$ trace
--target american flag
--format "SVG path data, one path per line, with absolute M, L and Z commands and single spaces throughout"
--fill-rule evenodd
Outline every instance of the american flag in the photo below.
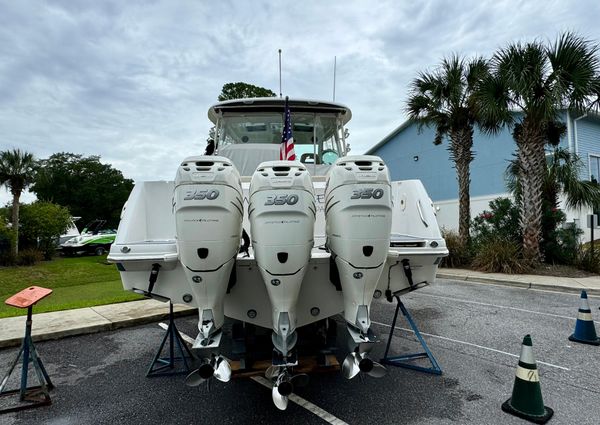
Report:
M 280 160 L 286 160 L 295 161 L 296 159 L 294 148 L 294 142 L 292 134 L 291 118 L 290 111 L 288 105 L 288 96 L 285 100 L 284 121 L 284 126 L 282 135 L 282 139 L 280 147 Z

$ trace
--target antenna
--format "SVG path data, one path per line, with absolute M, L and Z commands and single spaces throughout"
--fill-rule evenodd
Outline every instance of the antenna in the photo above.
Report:
M 280 94 L 280 98 L 282 98 L 282 81 L 281 72 L 282 74 L 281 67 L 281 56 L 282 50 L 280 49 L 278 50 L 279 58 L 279 82 Z
M 333 82 L 333 101 L 335 101 L 336 82 L 336 61 L 337 57 L 335 55 L 334 58 L 334 65 Z

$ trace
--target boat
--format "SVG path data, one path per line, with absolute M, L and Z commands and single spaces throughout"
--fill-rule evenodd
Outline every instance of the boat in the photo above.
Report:
M 124 206 L 115 241 L 107 259 L 116 264 L 125 288 L 160 300 L 198 308 L 198 335 L 192 347 L 200 365 L 185 380 L 192 387 L 213 378 L 226 382 L 232 375 L 230 364 L 220 351 L 225 318 L 269 332 L 272 357 L 266 376 L 273 382 L 273 403 L 284 410 L 295 385 L 307 379 L 293 370 L 303 361 L 297 352 L 303 341 L 301 331 L 322 324 L 326 327 L 333 316 L 341 315 L 346 323 L 348 348 L 341 370 L 348 380 L 360 374 L 384 377 L 386 368 L 372 359 L 369 353 L 378 339 L 372 328 L 370 315 L 372 300 L 412 291 L 434 282 L 438 265 L 448 252 L 438 226 L 433 205 L 422 183 L 417 180 L 391 181 L 386 163 L 374 155 L 349 155 L 346 126 L 352 116 L 350 109 L 340 103 L 297 99 L 257 98 L 222 101 L 209 108 L 208 117 L 216 128 L 209 155 L 192 155 L 182 159 L 174 181 L 138 181 Z M 280 160 L 282 134 L 292 134 L 295 160 Z
M 87 224 L 80 234 L 69 238 L 59 245 L 63 254 L 69 256 L 73 255 L 90 254 L 98 256 L 103 255 L 108 252 L 117 235 L 116 229 L 106 228 L 106 220 L 97 219 Z

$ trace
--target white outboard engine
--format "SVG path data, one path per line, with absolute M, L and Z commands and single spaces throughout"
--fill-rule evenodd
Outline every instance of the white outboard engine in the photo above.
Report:
M 366 372 L 373 376 L 382 376 L 379 370 L 386 370 L 366 357 L 375 338 L 370 329 L 370 305 L 379 279 L 386 261 L 390 243 L 392 216 L 391 186 L 388 170 L 383 161 L 377 156 L 347 156 L 337 160 L 329 172 L 327 178 L 325 206 L 327 245 L 335 262 L 331 267 L 337 267 L 344 299 L 344 315 L 355 350 L 344 360 L 343 371 L 346 377 L 351 378 L 361 371 Z
M 221 335 L 220 330 L 224 322 L 224 299 L 237 255 L 242 231 L 243 209 L 243 195 L 239 173 L 229 159 L 217 156 L 196 156 L 186 158 L 181 164 L 176 175 L 174 195 L 174 209 L 179 257 L 192 290 L 194 299 L 199 311 L 199 334 L 192 348 L 211 350 L 219 346 Z
M 261 163 L 253 175 L 250 186 L 249 217 L 251 228 L 251 238 L 255 257 L 264 281 L 272 305 L 273 344 L 281 354 L 283 364 L 291 363 L 288 359 L 297 340 L 296 327 L 296 306 L 301 286 L 311 254 L 313 244 L 316 210 L 312 180 L 305 166 L 299 162 L 285 161 L 270 161 Z

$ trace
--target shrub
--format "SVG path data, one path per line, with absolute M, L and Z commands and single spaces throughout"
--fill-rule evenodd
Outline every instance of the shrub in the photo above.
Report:
M 498 198 L 493 200 L 489 204 L 491 210 L 486 210 L 472 220 L 471 228 L 472 234 L 472 242 L 475 249 L 477 250 L 489 240 L 499 238 L 519 244 L 522 240 L 522 236 L 519 225 L 519 211 L 517 206 L 509 198 Z
M 589 243 L 585 244 L 581 244 L 577 252 L 576 266 L 580 269 L 593 273 L 600 274 L 600 248 L 596 242 L 594 248 L 594 254 L 592 251 L 591 247 Z
M 442 267 L 455 268 L 466 266 L 470 264 L 472 257 L 472 253 L 469 246 L 466 246 L 461 240 L 457 232 L 450 230 L 442 229 L 442 235 L 445 239 L 446 245 L 449 251 L 449 255 L 443 259 L 441 265 Z
M 43 260 L 44 256 L 43 252 L 39 250 L 35 249 L 26 249 L 19 252 L 16 263 L 21 266 L 31 266 Z
M 521 245 L 513 240 L 506 239 L 502 237 L 494 237 L 490 236 L 480 243 L 472 265 L 474 269 L 486 272 L 494 272 L 512 274 L 524 273 L 530 269 L 529 264 L 523 259 L 521 251 Z
M 16 263 L 16 259 L 12 252 L 11 253 L 10 249 L 0 253 L 0 266 L 14 266 Z
M 573 225 L 564 228 L 560 227 L 551 232 L 547 237 L 549 238 L 543 241 L 542 245 L 544 252 L 544 256 L 545 262 L 553 264 L 577 265 L 582 249 L 580 246 L 579 239 L 583 231 Z
M 71 217 L 67 208 L 48 202 L 36 201 L 35 203 L 23 205 L 21 209 L 21 234 L 23 238 L 24 246 L 35 246 L 44 252 L 44 259 L 50 260 L 55 252 L 56 240 L 61 234 L 65 232 L 71 221 Z

